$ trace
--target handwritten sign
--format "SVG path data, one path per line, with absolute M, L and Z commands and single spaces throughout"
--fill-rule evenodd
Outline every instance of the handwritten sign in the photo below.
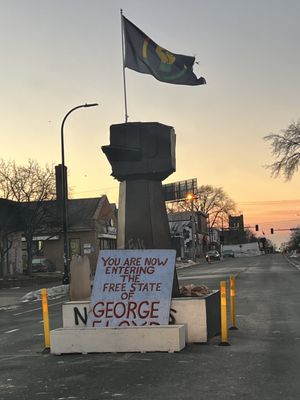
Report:
M 91 327 L 111 327 L 157 325 L 168 324 L 175 262 L 176 250 L 100 250 L 91 299 L 91 308 L 89 313 L 87 325 Z

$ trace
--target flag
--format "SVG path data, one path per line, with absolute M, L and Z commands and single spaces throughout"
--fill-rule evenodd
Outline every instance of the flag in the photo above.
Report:
M 137 72 L 153 75 L 157 80 L 168 83 L 184 85 L 197 85 L 206 84 L 206 81 L 203 77 L 197 78 L 193 71 L 193 66 L 195 62 L 195 57 L 172 53 L 158 45 L 136 26 L 123 16 L 123 20 L 125 47 L 125 55 L 124 66 Z

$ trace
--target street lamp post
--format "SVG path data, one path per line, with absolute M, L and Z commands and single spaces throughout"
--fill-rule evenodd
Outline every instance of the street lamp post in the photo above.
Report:
M 208 236 L 209 238 L 208 249 L 211 250 L 212 246 L 211 246 L 213 238 L 212 235 L 212 229 L 210 223 L 210 217 L 208 213 L 208 221 L 207 219 L 208 225 Z
M 62 283 L 65 284 L 69 284 L 69 256 L 68 233 L 68 201 L 67 195 L 68 191 L 65 174 L 65 168 L 64 145 L 64 125 L 67 118 L 71 113 L 77 109 L 81 108 L 98 106 L 98 103 L 91 103 L 77 106 L 71 109 L 65 116 L 62 122 L 61 127 L 61 149 L 62 165 L 61 169 L 62 191 L 62 218 L 63 232 L 63 236 L 64 248 L 63 246 L 64 254 L 64 271 Z
M 195 261 L 196 257 L 196 253 L 195 236 L 196 232 L 195 223 L 195 218 L 194 205 L 194 201 L 196 197 L 194 194 L 188 194 L 186 198 L 191 201 L 191 206 L 192 232 L 192 261 Z
M 223 261 L 223 256 L 224 240 L 224 223 L 223 218 L 224 220 L 224 214 L 222 210 L 222 220 L 221 235 L 220 246 L 221 258 Z

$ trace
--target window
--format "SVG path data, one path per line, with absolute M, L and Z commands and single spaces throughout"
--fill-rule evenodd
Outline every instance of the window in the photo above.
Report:
M 111 239 L 101 238 L 99 242 L 99 243 L 100 250 L 105 250 L 116 249 L 116 241 L 115 239 Z
M 42 257 L 44 256 L 44 241 L 42 240 L 34 240 L 32 243 L 32 252 L 33 256 L 37 256 Z
M 72 259 L 72 257 L 77 255 L 81 255 L 81 246 L 80 239 L 70 239 L 69 241 L 70 255 L 70 259 Z

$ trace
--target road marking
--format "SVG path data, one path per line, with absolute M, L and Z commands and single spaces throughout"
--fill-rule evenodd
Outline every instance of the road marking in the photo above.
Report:
M 12 361 L 19 358 L 23 358 L 28 357 L 26 358 L 33 357 L 40 357 L 40 354 L 36 354 L 38 353 L 34 354 L 27 354 L 21 355 L 9 354 L 2 356 L 0 356 L 0 361 L 3 362 L 8 361 Z
M 13 315 L 13 316 L 17 316 L 28 313 L 39 310 L 41 310 L 40 306 L 39 308 L 34 308 L 36 309 L 29 310 L 22 312 L 14 314 Z
M 43 308 L 39 307 L 34 309 L 24 311 L 22 312 L 13 314 L 13 316 L 17 316 L 29 313 L 40 310 L 43 310 L 41 309 Z M 50 304 L 47 306 L 49 307 L 61 304 L 63 304 L 64 300 L 63 302 L 59 302 Z
M 20 330 L 21 329 L 14 329 L 4 332 L 6 334 L 12 333 Z

